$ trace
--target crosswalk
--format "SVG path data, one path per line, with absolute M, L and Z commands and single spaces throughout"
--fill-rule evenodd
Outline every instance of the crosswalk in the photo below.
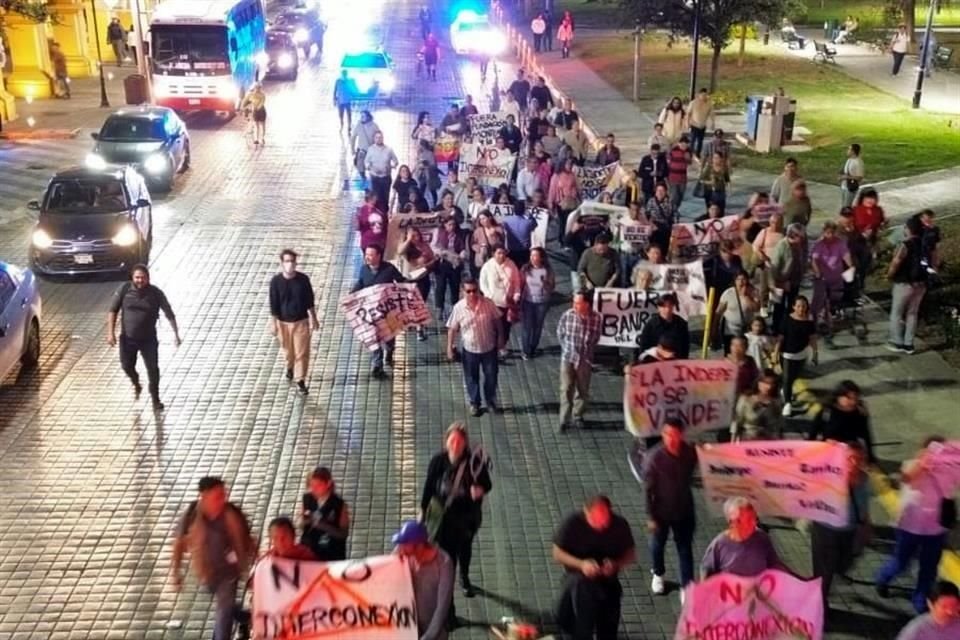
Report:
M 10 141 L 6 140 L 0 141 L 0 224 L 18 219 L 26 215 L 26 203 L 33 199 L 39 199 L 47 183 L 54 173 L 64 168 L 82 163 L 85 155 L 91 147 L 89 139 L 79 137 L 71 139 Z

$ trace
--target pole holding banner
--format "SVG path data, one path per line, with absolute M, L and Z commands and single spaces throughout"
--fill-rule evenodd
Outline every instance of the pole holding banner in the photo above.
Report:
M 708 294 L 707 309 L 701 355 L 703 359 L 707 359 L 709 354 L 709 347 L 713 323 L 713 319 L 715 312 L 715 305 L 716 289 L 711 287 Z

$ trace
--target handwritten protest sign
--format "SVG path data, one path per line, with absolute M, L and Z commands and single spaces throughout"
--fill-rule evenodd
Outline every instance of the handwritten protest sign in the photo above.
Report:
M 353 329 L 355 336 L 370 350 L 376 350 L 381 343 L 389 340 L 400 334 L 409 326 L 422 326 L 430 322 L 431 317 L 425 302 L 415 284 L 411 283 L 391 283 L 371 286 L 346 296 L 340 302 L 349 323 Z
M 744 577 L 722 573 L 687 586 L 684 602 L 673 640 L 822 640 L 824 611 L 820 579 L 803 580 L 777 570 L 768 570 L 756 576 Z
M 736 214 L 716 219 L 706 220 L 699 222 L 673 224 L 670 242 L 670 253 L 675 259 L 684 260 L 694 260 L 718 254 L 721 241 L 736 239 L 739 235 L 739 218 Z
M 621 220 L 619 226 L 619 235 L 621 241 L 629 243 L 638 249 L 645 249 L 649 247 L 650 239 L 655 231 L 655 226 L 651 224 L 644 224 L 633 221 L 627 221 Z
M 388 219 L 386 244 L 383 258 L 388 261 L 394 261 L 397 257 L 397 249 L 406 236 L 408 226 L 419 229 L 425 242 L 431 243 L 437 231 L 442 224 L 443 216 L 437 212 L 431 213 L 399 214 L 392 214 Z
M 456 161 L 459 157 L 459 138 L 448 134 L 441 134 L 437 139 L 434 145 L 434 154 L 435 160 L 438 164 Z
M 565 233 L 570 234 L 573 228 L 574 223 L 578 223 L 589 229 L 604 227 L 608 229 L 611 227 L 611 221 L 622 214 L 624 207 L 592 201 L 585 201 L 568 216 L 566 224 Z
M 682 264 L 656 264 L 644 261 L 637 264 L 635 269 L 645 269 L 651 272 L 653 277 L 651 285 L 652 289 L 663 291 L 677 292 L 681 315 L 688 316 L 697 316 L 706 315 L 707 309 L 707 293 L 702 262 L 698 261 Z
M 410 570 L 406 561 L 398 555 L 386 555 L 357 560 L 325 563 L 282 559 L 267 556 L 256 565 L 253 581 L 252 633 L 254 640 L 295 640 L 301 638 L 328 638 L 332 640 L 418 640 L 417 612 Z
M 691 434 L 718 428 L 729 428 L 734 403 L 737 368 L 733 363 L 721 360 L 683 360 L 661 362 L 631 366 L 624 387 L 624 409 L 626 429 L 639 438 L 658 434 L 665 419 L 674 418 L 682 420 Z
M 493 147 L 497 136 L 501 128 L 506 125 L 506 113 L 501 111 L 481 114 L 476 114 L 468 116 L 468 125 L 473 143 L 486 147 Z
M 933 470 L 941 489 L 945 494 L 952 495 L 960 488 L 960 439 L 942 443 L 934 442 L 928 445 L 928 452 L 930 465 Z
M 783 440 L 779 441 L 755 441 L 717 445 L 709 444 L 699 447 L 699 464 L 708 501 L 716 513 L 722 513 L 722 504 L 727 498 L 741 496 L 750 498 L 759 514 L 811 520 L 835 526 L 845 526 L 849 523 L 848 447 L 841 443 Z
M 509 183 L 516 156 L 507 149 L 499 150 L 494 147 L 488 147 L 475 143 L 462 143 L 460 148 L 459 167 L 459 176 L 464 177 L 474 177 L 480 185 L 494 188 L 504 183 Z
M 603 166 L 588 166 L 586 167 L 574 166 L 573 171 L 577 182 L 578 188 L 584 200 L 595 200 L 604 191 L 607 186 L 608 182 L 617 170 L 619 163 L 613 163 Z
M 537 222 L 537 226 L 531 236 L 531 248 L 542 248 L 546 246 L 546 238 L 549 221 L 549 212 L 546 208 L 540 207 L 527 207 L 524 211 L 525 216 L 534 218 Z M 489 204 L 488 209 L 494 218 L 499 221 L 503 218 L 513 214 L 514 210 L 514 205 L 496 204 Z
M 604 346 L 635 348 L 639 346 L 642 331 L 648 319 L 657 313 L 657 304 L 660 298 L 665 292 L 646 290 L 615 288 L 595 288 L 593 302 L 594 310 L 601 314 L 601 332 L 598 344 Z

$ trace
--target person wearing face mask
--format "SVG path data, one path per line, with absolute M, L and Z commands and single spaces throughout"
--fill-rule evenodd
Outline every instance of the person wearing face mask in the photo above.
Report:
M 286 358 L 286 380 L 296 380 L 299 393 L 304 395 L 309 392 L 305 382 L 309 362 L 310 332 L 319 330 L 319 324 L 316 313 L 314 292 L 309 277 L 296 270 L 298 255 L 293 250 L 285 249 L 281 253 L 282 272 L 273 277 L 270 284 L 270 307 L 273 320 L 271 325 L 272 333 L 278 337 Z

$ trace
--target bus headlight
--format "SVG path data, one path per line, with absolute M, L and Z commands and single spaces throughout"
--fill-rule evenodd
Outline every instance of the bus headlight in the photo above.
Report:
M 309 34 L 307 30 L 303 28 L 298 28 L 294 33 L 294 41 L 299 44 L 305 43 L 309 38 Z
M 394 76 L 392 74 L 388 74 L 382 79 L 380 83 L 380 87 L 383 91 L 387 93 L 391 93 L 395 89 L 396 83 Z
M 277 65 L 280 69 L 284 69 L 284 70 L 292 68 L 294 64 L 294 60 L 293 56 L 289 53 L 284 52 L 279 55 L 277 59 Z
M 158 153 L 154 153 L 147 157 L 143 165 L 145 170 L 150 174 L 157 175 L 166 171 L 168 165 L 166 157 L 162 154 Z
M 32 241 L 34 246 L 39 249 L 47 249 L 51 247 L 54 242 L 48 233 L 42 229 L 37 228 L 32 235 Z
M 126 224 L 121 229 L 111 240 L 115 245 L 127 247 L 127 246 L 131 246 L 137 242 L 139 238 L 136 229 L 130 224 Z

